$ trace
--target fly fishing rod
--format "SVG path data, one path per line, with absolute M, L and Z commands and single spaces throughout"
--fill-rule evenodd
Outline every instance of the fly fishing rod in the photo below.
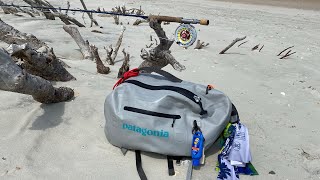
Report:
M 27 8 L 36 9 L 41 11 L 46 10 L 53 10 L 77 12 L 87 13 L 104 14 L 133 17 L 140 18 L 147 20 L 155 19 L 159 21 L 172 22 L 181 23 L 179 27 L 176 29 L 175 34 L 175 39 L 177 43 L 178 44 L 183 47 L 187 47 L 192 45 L 195 41 L 197 38 L 197 33 L 195 29 L 191 24 L 209 25 L 209 20 L 205 19 L 189 19 L 181 17 L 166 16 L 152 15 L 147 16 L 143 15 L 131 14 L 125 14 L 113 12 L 92 10 L 78 9 L 74 9 L 49 7 L 37 6 L 19 5 L 9 4 L 11 5 L 3 4 L 5 5 L 0 5 L 0 7 L 8 7 L 23 8 Z

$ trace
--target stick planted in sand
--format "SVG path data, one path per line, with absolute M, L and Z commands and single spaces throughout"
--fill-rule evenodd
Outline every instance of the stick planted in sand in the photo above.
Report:
M 237 39 L 233 40 L 233 42 L 219 53 L 219 54 L 223 54 L 235 44 L 239 41 L 241 41 L 245 39 L 247 37 L 245 36 L 241 38 L 235 38 Z
M 193 49 L 203 49 L 201 48 L 205 47 L 209 45 L 209 43 L 204 44 L 204 42 L 202 42 L 199 40 L 197 40 L 197 43 L 195 48 Z
M 39 102 L 48 104 L 49 103 L 56 103 L 60 102 L 67 101 L 74 97 L 74 92 L 71 88 L 65 87 L 61 87 L 57 88 L 53 87 L 50 82 L 40 77 L 32 75 L 28 73 L 17 65 L 13 61 L 8 53 L 2 49 L 0 49 L 0 90 L 8 91 L 25 94 L 32 95 L 35 100 Z

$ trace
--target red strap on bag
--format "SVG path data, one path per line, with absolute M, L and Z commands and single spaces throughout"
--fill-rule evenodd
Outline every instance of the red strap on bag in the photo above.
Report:
M 133 69 L 124 73 L 122 78 L 117 81 L 117 83 L 113 86 L 113 90 L 114 89 L 119 85 L 129 78 L 132 77 L 138 76 L 139 75 L 139 71 L 141 71 L 137 68 L 136 68 L 134 69 Z

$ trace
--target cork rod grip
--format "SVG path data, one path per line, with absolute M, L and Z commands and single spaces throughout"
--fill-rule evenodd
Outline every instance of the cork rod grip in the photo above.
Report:
M 151 19 L 157 19 L 159 21 L 174 22 L 176 22 L 181 23 L 182 21 L 182 17 L 176 17 L 166 16 L 162 16 L 150 15 L 149 17 L 149 21 Z

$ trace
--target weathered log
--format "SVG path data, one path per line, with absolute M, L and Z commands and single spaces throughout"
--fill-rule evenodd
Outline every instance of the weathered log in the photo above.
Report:
M 12 7 L 7 7 L 4 5 L 8 5 L 0 0 L 0 5 L 3 10 L 4 13 L 7 14 L 15 14 L 19 12 L 16 8 Z
M 116 77 L 121 78 L 125 72 L 129 71 L 130 66 L 129 63 L 130 59 L 130 55 L 124 51 L 126 50 L 124 48 L 123 51 L 122 51 L 124 55 L 124 61 L 118 72 L 118 76 Z
M 46 44 L 40 40 L 35 37 L 35 36 L 31 34 L 23 33 L 19 31 L 13 27 L 7 24 L 0 19 L 0 40 L 8 44 L 17 44 L 19 45 L 27 43 L 33 48 L 36 49 L 38 49 L 43 46 L 46 46 Z
M 93 23 L 97 26 L 99 26 L 99 25 L 95 19 L 93 17 L 92 13 L 88 12 L 87 13 L 91 21 L 91 28 Z M 87 10 L 87 8 L 83 0 L 80 0 L 81 3 L 84 9 Z
M 38 7 L 48 7 L 48 3 L 46 3 L 41 0 L 22 0 L 31 6 Z M 55 20 L 55 18 L 54 14 L 49 11 L 51 10 L 46 9 L 42 9 L 41 12 L 43 12 L 44 16 L 45 14 L 46 19 L 53 20 Z
M 0 90 L 8 91 L 25 94 L 32 95 L 35 100 L 42 103 L 56 103 L 60 102 L 67 101 L 74 97 L 74 91 L 70 88 L 64 87 L 54 88 L 50 82 L 40 77 L 32 75 L 23 70 L 17 65 L 12 60 L 10 56 L 2 49 L 0 49 Z
M 149 24 L 150 27 L 154 30 L 158 37 L 159 38 L 160 44 L 154 48 L 152 48 L 149 52 L 144 49 L 141 50 L 141 54 L 140 57 L 144 60 L 140 65 L 139 67 L 155 67 L 162 68 L 170 64 L 175 70 L 180 71 L 185 70 L 185 66 L 181 64 L 171 55 L 171 51 L 169 50 L 172 45 L 174 41 L 168 39 L 165 32 L 162 28 L 161 26 L 161 22 L 155 19 L 150 19 Z
M 88 59 L 93 60 L 93 55 L 90 49 L 89 42 L 84 40 L 81 35 L 77 28 L 75 27 L 64 25 L 63 28 L 75 41 L 79 47 L 81 52 L 83 55 L 84 59 Z
M 241 38 L 235 38 L 237 39 L 233 40 L 234 41 L 219 53 L 219 54 L 223 54 L 235 44 L 239 41 L 241 41 L 245 39 L 247 37 L 245 36 Z
M 33 49 L 27 44 L 19 45 L 17 45 L 13 44 L 9 46 L 8 51 L 11 55 L 12 56 L 21 59 L 23 59 L 23 62 L 22 67 L 29 73 L 43 78 L 50 81 L 66 81 L 75 80 L 75 79 L 62 65 L 59 61 L 59 60 L 55 55 L 52 48 L 47 51 L 47 53 L 40 53 Z
M 101 74 L 106 74 L 110 73 L 110 69 L 109 67 L 105 67 L 102 61 L 101 60 L 98 52 L 98 48 L 93 45 L 90 46 L 90 47 L 93 54 L 94 58 L 96 62 L 97 68 L 97 72 Z

